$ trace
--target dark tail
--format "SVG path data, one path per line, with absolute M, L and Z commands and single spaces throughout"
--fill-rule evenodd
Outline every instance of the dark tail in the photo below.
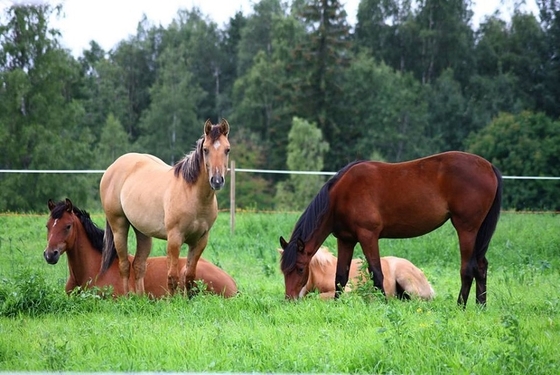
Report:
M 473 255 L 473 259 L 480 259 L 484 257 L 488 248 L 491 238 L 495 231 L 500 214 L 502 198 L 503 182 L 501 172 L 494 166 L 492 167 L 497 178 L 498 185 L 493 203 L 477 234 L 475 248 L 475 252 Z
M 110 226 L 106 220 L 106 227 L 103 240 L 102 261 L 100 273 L 106 272 L 117 257 L 117 254 L 114 242 L 114 238 L 112 230 Z

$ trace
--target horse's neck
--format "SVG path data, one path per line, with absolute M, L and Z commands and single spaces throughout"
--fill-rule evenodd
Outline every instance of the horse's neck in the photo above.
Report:
M 83 285 L 96 277 L 101 267 L 101 253 L 100 253 L 94 249 L 82 225 L 81 224 L 74 226 L 76 233 L 73 244 L 68 244 L 66 251 L 68 259 L 68 265 L 70 273 L 78 285 Z
M 306 250 L 312 252 L 312 256 L 315 255 L 321 246 L 327 238 L 332 232 L 332 226 L 330 223 L 330 219 L 325 219 L 322 223 L 318 225 L 318 226 L 313 233 L 306 242 Z

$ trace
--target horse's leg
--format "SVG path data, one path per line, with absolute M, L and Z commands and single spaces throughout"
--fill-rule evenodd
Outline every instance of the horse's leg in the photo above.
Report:
M 152 238 L 143 234 L 136 229 L 134 229 L 136 235 L 137 243 L 137 248 L 132 266 L 135 272 L 135 286 L 137 294 L 142 295 L 145 293 L 144 283 L 144 279 L 146 271 L 146 265 L 147 259 L 150 253 L 152 245 Z
M 119 261 L 119 270 L 123 285 L 123 290 L 124 294 L 128 294 L 129 290 L 130 263 L 128 257 L 128 250 L 127 243 L 130 224 L 125 217 L 120 217 L 118 218 L 114 218 L 109 221 L 113 234 L 114 242 L 115 247 Z
M 461 287 L 457 302 L 458 305 L 466 306 L 475 273 L 479 273 L 475 268 L 475 260 L 473 256 L 476 236 L 476 232 L 470 231 L 462 231 L 457 229 L 459 239 L 459 243 L 461 258 L 461 266 L 460 270 L 461 280 Z
M 174 294 L 179 284 L 179 266 L 178 268 L 179 260 L 180 250 L 184 240 L 182 234 L 177 230 L 172 230 L 167 233 L 167 265 L 168 289 L 171 294 Z
M 349 277 L 349 273 L 353 254 L 356 243 L 355 241 L 344 241 L 340 239 L 337 239 L 338 257 L 336 270 L 335 283 L 335 298 L 338 298 L 343 291 L 348 281 Z
M 384 276 L 382 271 L 379 250 L 378 237 L 371 232 L 366 233 L 359 236 L 359 241 L 362 248 L 365 256 L 368 263 L 368 269 L 370 276 L 373 281 L 374 287 L 378 289 L 385 295 L 384 282 Z
M 488 263 L 486 257 L 482 257 L 484 258 L 478 260 L 477 265 L 478 266 L 477 271 L 475 274 L 476 284 L 477 299 L 477 303 L 483 306 L 486 304 L 487 273 Z
M 207 231 L 198 241 L 194 246 L 189 245 L 187 257 L 186 270 L 184 274 L 184 284 L 186 288 L 188 297 L 192 297 L 196 292 L 193 287 L 196 286 L 194 282 L 196 274 L 196 268 L 199 260 L 207 244 L 209 236 Z

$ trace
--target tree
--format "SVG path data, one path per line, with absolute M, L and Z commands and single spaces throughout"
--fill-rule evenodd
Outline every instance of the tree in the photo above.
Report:
M 544 90 L 542 107 L 545 112 L 554 119 L 560 117 L 560 22 L 560 2 L 553 0 L 537 0 L 540 12 L 541 26 L 545 32 L 545 45 L 546 51 L 542 59 L 544 76 L 543 81 Z
M 472 130 L 472 117 L 468 110 L 468 103 L 462 92 L 462 88 L 459 82 L 454 79 L 452 70 L 448 69 L 439 76 L 432 85 L 426 88 L 428 105 L 428 119 L 426 131 L 426 137 L 431 140 L 433 147 L 432 151 L 436 152 L 448 150 L 462 150 L 464 146 L 464 141 Z
M 108 116 L 105 124 L 101 131 L 100 140 L 95 149 L 96 159 L 96 167 L 102 169 L 106 168 L 120 156 L 132 150 L 127 134 L 122 125 L 111 112 Z
M 139 23 L 136 35 L 120 42 L 115 49 L 109 52 L 109 62 L 117 66 L 110 71 L 117 73 L 113 78 L 113 86 L 117 88 L 120 96 L 121 90 L 126 93 L 126 112 L 122 116 L 118 110 L 113 112 L 125 128 L 132 142 L 136 141 L 140 134 L 139 124 L 142 113 L 149 107 L 151 99 L 150 94 L 150 87 L 154 84 L 157 72 L 156 60 L 159 55 L 158 42 L 161 36 L 157 37 L 158 30 L 151 27 L 145 16 Z
M 543 113 L 534 113 L 526 111 L 516 115 L 504 113 L 501 114 L 485 128 L 470 136 L 467 143 L 469 151 L 483 156 L 499 168 L 504 175 L 517 176 L 560 176 L 560 122 L 551 120 Z M 505 208 L 523 209 L 554 210 L 560 210 L 560 186 L 556 181 L 536 180 L 505 180 L 503 203 Z
M 286 160 L 286 146 L 294 112 L 290 102 L 293 77 L 289 75 L 288 67 L 292 60 L 292 46 L 299 42 L 305 35 L 304 29 L 294 17 L 280 14 L 272 16 L 272 27 L 274 37 L 270 42 L 270 49 L 259 51 L 255 56 L 251 66 L 246 73 L 239 77 L 234 84 L 233 101 L 235 110 L 232 114 L 232 122 L 241 124 L 259 136 L 268 151 L 266 155 L 266 166 L 275 169 L 284 169 Z M 275 176 L 268 176 L 272 179 L 278 178 Z
M 219 48 L 222 52 L 224 57 L 222 64 L 220 82 L 219 80 L 220 91 L 217 98 L 217 112 L 221 117 L 230 118 L 233 111 L 233 99 L 234 82 L 237 77 L 238 65 L 238 61 L 237 56 L 241 39 L 241 34 L 243 29 L 247 22 L 247 20 L 241 12 L 237 12 L 234 17 L 230 19 L 226 28 L 221 34 L 221 39 Z
M 254 173 L 236 173 L 235 193 L 236 207 L 244 209 L 272 209 L 274 204 L 274 189 L 267 175 L 261 175 Z M 266 159 L 267 147 L 263 144 L 255 133 L 251 133 L 248 129 L 243 127 L 237 130 L 230 138 L 230 143 L 233 145 L 230 156 L 230 160 L 235 162 L 236 168 L 246 168 L 257 169 L 266 168 Z M 217 194 L 218 205 L 221 209 L 230 207 L 230 203 L 228 194 Z M 231 178 L 226 178 L 226 185 L 223 190 L 229 191 Z
M 413 57 L 408 56 L 408 51 L 412 46 L 412 41 L 416 34 L 414 28 L 412 6 L 412 0 L 362 0 L 359 4 L 357 16 L 357 21 L 355 33 L 356 42 L 355 46 L 359 49 L 367 50 L 379 62 L 383 62 L 397 70 L 404 71 L 409 64 L 407 61 Z
M 186 62 L 186 66 L 190 75 L 190 80 L 196 89 L 200 89 L 206 94 L 197 102 L 196 114 L 199 119 L 211 119 L 217 122 L 223 115 L 218 109 L 218 99 L 222 92 L 222 77 L 226 59 L 225 52 L 220 49 L 220 35 L 216 23 L 205 18 L 197 7 L 189 11 L 179 10 L 177 19 L 173 21 L 169 29 L 167 38 L 171 38 L 172 42 L 165 47 L 166 51 L 172 48 L 182 52 L 181 58 Z
M 375 153 L 392 162 L 412 159 L 426 154 L 434 150 L 433 140 L 427 137 L 427 106 L 425 88 L 416 81 L 410 73 L 403 73 L 397 72 L 383 63 L 377 64 L 373 58 L 365 53 L 360 53 L 354 60 L 343 76 L 344 80 L 343 90 L 346 94 L 340 98 L 341 104 L 345 109 L 343 115 L 347 120 L 344 129 L 346 136 L 353 140 L 345 145 L 346 159 L 341 160 L 347 163 L 357 159 L 368 159 Z
M 272 54 L 272 46 L 274 18 L 278 16 L 284 16 L 286 12 L 280 0 L 262 0 L 255 3 L 253 7 L 253 13 L 247 18 L 246 23 L 241 32 L 241 38 L 239 42 L 238 48 L 237 64 L 238 68 L 237 75 L 242 76 L 246 74 L 253 64 L 255 56 L 262 50 L 267 54 Z
M 288 168 L 293 171 L 320 171 L 323 167 L 323 158 L 329 147 L 328 143 L 323 140 L 322 132 L 315 123 L 310 123 L 302 119 L 295 117 L 289 135 L 289 139 L 287 159 Z M 306 207 L 313 198 L 318 192 L 324 183 L 324 177 L 316 175 L 291 175 L 287 180 L 277 184 L 277 191 L 275 200 L 277 209 L 291 209 L 300 210 Z
M 342 165 L 340 161 L 344 154 L 344 147 L 349 141 L 339 123 L 341 110 L 340 99 L 343 93 L 340 89 L 343 83 L 341 78 L 350 61 L 351 53 L 350 28 L 346 19 L 346 13 L 341 3 L 337 0 L 307 0 L 299 8 L 299 17 L 308 31 L 308 36 L 295 46 L 293 53 L 293 60 L 290 65 L 289 72 L 292 77 L 292 97 L 290 98 L 295 114 L 317 124 L 322 131 L 326 140 L 331 146 L 330 151 L 326 157 L 326 165 L 330 168 L 336 168 Z
M 150 90 L 152 101 L 150 106 L 143 114 L 140 125 L 141 135 L 138 139 L 138 147 L 161 158 L 168 163 L 173 164 L 180 160 L 194 146 L 196 141 L 202 134 L 202 122 L 197 119 L 197 107 L 204 97 L 204 92 L 193 83 L 192 73 L 190 74 L 184 52 L 185 47 L 182 45 L 177 49 L 168 48 L 162 54 L 159 61 L 160 67 L 156 83 Z
M 416 47 L 415 53 L 416 59 L 412 60 L 411 68 L 417 78 L 423 83 L 432 83 L 445 69 L 452 69 L 459 81 L 466 83 L 472 70 L 472 52 L 474 45 L 474 39 L 473 32 L 469 25 L 472 15 L 470 0 L 418 0 L 419 8 L 414 20 L 418 25 L 418 43 L 414 43 Z
M 2 153 L 0 157 L 0 167 L 8 169 L 88 169 L 93 159 L 93 138 L 88 130 L 80 128 L 80 120 L 84 113 L 83 108 L 76 98 L 76 88 L 80 86 L 79 66 L 67 51 L 60 48 L 57 40 L 58 32 L 48 28 L 49 15 L 55 10 L 48 5 L 35 6 L 12 6 L 7 13 L 8 21 L 0 28 L 0 130 Z M 50 198 L 56 198 L 62 195 L 74 197 L 77 201 L 87 202 L 92 177 L 71 175 L 17 174 L 0 176 L 0 210 L 44 210 L 45 202 Z

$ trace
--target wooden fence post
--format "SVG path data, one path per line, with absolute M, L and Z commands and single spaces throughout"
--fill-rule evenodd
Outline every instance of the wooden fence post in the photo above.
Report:
M 234 235 L 235 225 L 235 213 L 236 209 L 235 202 L 235 161 L 231 159 L 230 166 L 230 181 L 231 179 L 230 186 L 230 233 Z

